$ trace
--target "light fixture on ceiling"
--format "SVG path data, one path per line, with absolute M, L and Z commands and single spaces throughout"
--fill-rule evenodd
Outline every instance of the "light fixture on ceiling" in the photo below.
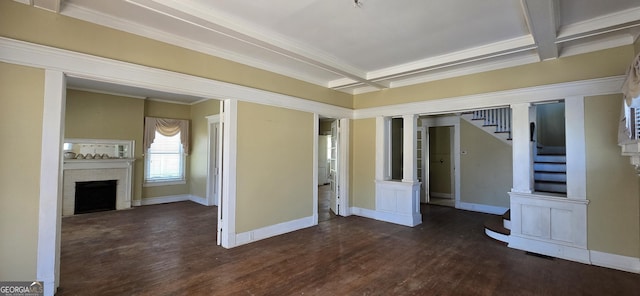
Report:
M 354 7 L 357 8 L 361 8 L 363 4 L 363 0 L 353 0 L 354 3 Z

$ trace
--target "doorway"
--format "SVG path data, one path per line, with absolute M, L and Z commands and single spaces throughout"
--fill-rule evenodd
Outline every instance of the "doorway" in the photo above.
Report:
M 426 203 L 444 206 L 455 207 L 459 202 L 460 194 L 460 174 L 459 170 L 460 164 L 460 151 L 459 116 L 451 115 L 453 116 L 430 116 L 421 119 L 422 127 L 420 130 L 421 134 L 418 138 L 422 143 L 419 144 L 421 154 L 418 159 L 423 173 L 423 179 L 421 191 L 421 202 Z
M 340 172 L 339 168 L 340 164 L 339 154 L 340 146 L 340 130 L 339 132 L 340 121 L 335 119 L 327 118 L 320 118 L 319 123 L 317 157 L 318 183 L 318 222 L 329 220 L 340 214 Z

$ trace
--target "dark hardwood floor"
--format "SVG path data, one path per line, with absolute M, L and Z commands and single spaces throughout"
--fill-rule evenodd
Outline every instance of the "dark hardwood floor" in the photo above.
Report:
M 318 221 L 321 222 L 329 220 L 335 218 L 336 216 L 330 209 L 330 200 L 332 193 L 330 189 L 330 185 L 322 185 L 318 187 Z
M 217 209 L 188 202 L 139 207 L 129 210 L 94 213 L 64 218 L 62 228 L 60 295 L 577 295 L 637 295 L 640 290 L 640 275 L 556 259 L 551 260 L 529 255 L 522 251 L 512 249 L 483 235 L 483 222 L 489 215 L 436 206 L 422 206 L 424 224 L 413 228 L 405 227 L 354 216 L 338 217 L 322 222 L 317 226 L 227 250 L 217 246 L 215 228 Z

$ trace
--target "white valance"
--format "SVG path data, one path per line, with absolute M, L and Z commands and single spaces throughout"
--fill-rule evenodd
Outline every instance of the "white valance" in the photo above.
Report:
M 634 98 L 638 98 L 640 95 L 640 53 L 634 59 L 629 67 L 627 71 L 626 78 L 622 88 L 623 95 L 627 106 L 632 106 L 634 102 L 633 101 Z
M 145 117 L 145 127 L 144 144 L 145 150 L 149 149 L 155 138 L 156 131 L 162 135 L 170 137 L 180 133 L 180 138 L 185 154 L 189 153 L 189 120 L 172 119 L 149 117 Z

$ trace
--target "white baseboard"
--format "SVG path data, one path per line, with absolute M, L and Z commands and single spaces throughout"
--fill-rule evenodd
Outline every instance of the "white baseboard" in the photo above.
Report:
M 479 204 L 463 202 L 457 202 L 456 204 L 456 208 L 459 209 L 479 212 L 491 214 L 500 215 L 504 214 L 508 209 L 509 208 L 503 207 L 480 204 Z
M 193 195 L 185 194 L 183 195 L 176 195 L 164 196 L 148 198 L 144 198 L 141 200 L 132 200 L 132 206 L 141 206 L 168 203 L 186 201 L 191 201 L 203 205 L 208 206 L 206 198 L 201 197 Z
M 350 211 L 352 215 L 360 216 L 377 220 L 397 224 L 412 227 L 422 223 L 420 215 L 411 216 L 407 215 L 400 215 L 396 214 L 377 211 L 363 208 L 355 207 L 350 207 Z
M 196 203 L 206 206 L 209 206 L 206 198 L 198 196 L 193 195 L 189 195 L 189 200 Z
M 235 242 L 234 246 L 238 246 L 279 235 L 309 227 L 314 226 L 314 216 L 306 217 L 277 224 L 268 226 L 261 228 L 241 233 L 236 234 Z
M 624 256 L 596 251 L 591 250 L 590 255 L 591 263 L 594 265 L 609 268 L 640 274 L 640 258 Z
M 190 195 L 185 194 L 183 195 L 176 195 L 164 196 L 148 198 L 143 198 L 143 199 L 139 201 L 139 206 L 151 205 L 176 202 L 185 201 L 191 200 L 190 199 Z
M 545 255 L 568 260 L 587 264 L 591 264 L 589 250 L 573 246 L 563 245 L 537 240 L 526 238 L 511 234 L 509 237 L 508 247 L 522 250 Z

